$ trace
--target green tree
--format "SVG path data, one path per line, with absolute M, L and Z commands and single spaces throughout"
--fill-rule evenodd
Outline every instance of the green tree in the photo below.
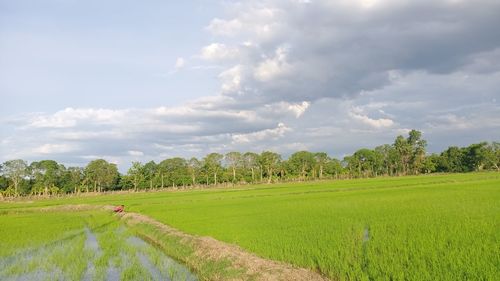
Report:
M 328 174 L 332 176 L 336 179 L 338 179 L 341 174 L 342 176 L 343 171 L 342 162 L 339 160 L 335 158 L 330 158 L 327 162 L 325 166 L 325 170 Z
M 127 174 L 127 176 L 129 180 L 132 184 L 135 191 L 137 191 L 141 183 L 144 179 L 145 178 L 144 173 L 144 167 L 140 162 L 136 161 L 134 161 L 133 163 L 132 161 L 132 166 L 128 169 Z
M 470 171 L 477 171 L 482 170 L 487 163 L 488 157 L 488 146 L 487 142 L 480 142 L 482 143 L 472 144 L 467 147 L 463 149 L 464 157 L 464 163 L 467 167 L 466 169 Z
M 59 165 L 56 161 L 52 160 L 44 160 L 37 162 L 33 162 L 29 167 L 33 177 L 35 181 L 35 193 L 39 195 L 42 188 L 44 195 L 49 195 L 50 191 L 58 191 L 58 183 L 63 174 L 65 170 L 64 166 Z
M 255 182 L 255 170 L 259 168 L 259 155 L 256 153 L 251 152 L 247 152 L 243 154 L 243 165 L 245 170 L 249 170 L 251 173 L 251 181 L 254 182 Z
M 424 158 L 423 164 L 421 170 L 425 173 L 432 173 L 436 171 L 439 164 L 440 158 L 440 156 L 436 154 L 432 154 Z
M 400 135 L 396 139 L 393 145 L 397 153 L 397 155 L 399 162 L 399 172 L 401 172 L 405 176 L 408 172 L 409 166 L 412 155 L 412 148 L 411 144 L 409 144 L 407 139 Z
M 2 168 L 2 172 L 5 177 L 12 183 L 13 189 L 13 195 L 15 196 L 19 195 L 19 187 L 24 178 L 28 175 L 28 166 L 25 160 L 17 159 L 15 160 L 10 160 L 3 163 Z
M 491 142 L 493 143 L 487 145 L 486 158 L 486 160 L 485 160 L 487 168 L 491 169 L 495 169 L 500 172 L 500 142 Z
M 142 169 L 144 176 L 144 180 L 148 182 L 149 184 L 149 188 L 152 189 L 153 189 L 154 182 L 156 177 L 157 177 L 158 172 L 158 168 L 157 164 L 153 161 L 149 161 L 149 162 L 145 164 L 142 168 Z
M 426 148 L 427 142 L 422 139 L 422 132 L 415 130 L 411 130 L 408 137 L 407 142 L 411 147 L 412 153 L 410 161 L 411 163 L 411 168 L 414 174 L 417 174 L 422 168 L 423 163 L 425 158 Z
M 118 179 L 119 174 L 117 169 L 116 164 L 110 163 L 103 159 L 98 159 L 92 161 L 86 166 L 84 171 L 85 177 L 93 186 L 93 191 L 101 192 L 107 189 L 111 189 Z
M 439 171 L 448 172 L 467 172 L 467 167 L 464 163 L 464 150 L 456 146 L 452 146 L 448 148 L 448 149 L 441 153 L 440 162 L 439 160 L 438 169 Z
M 164 168 L 166 166 L 167 178 L 172 187 L 183 185 L 190 181 L 191 176 L 189 175 L 188 168 L 188 164 L 186 160 L 179 157 L 175 157 L 162 161 Z
M 69 183 L 73 188 L 73 193 L 77 193 L 81 191 L 81 188 L 84 182 L 84 169 L 81 167 L 68 167 L 67 172 L 69 176 Z
M 242 164 L 242 156 L 240 152 L 230 152 L 225 155 L 225 159 L 227 164 L 231 170 L 232 172 L 232 179 L 233 185 L 236 181 L 236 173 L 237 169 L 239 169 Z
M 266 182 L 271 183 L 275 170 L 277 169 L 281 160 L 281 156 L 279 154 L 269 151 L 266 151 L 262 152 L 259 158 L 260 162 L 261 165 L 266 172 L 266 175 L 268 179 Z
M 298 176 L 301 180 L 305 180 L 310 173 L 311 175 L 314 165 L 315 167 L 315 156 L 313 153 L 306 151 L 300 151 L 294 153 L 289 157 L 288 162 L 288 166 L 292 174 Z
M 325 167 L 330 159 L 327 154 L 328 153 L 323 152 L 319 152 L 314 154 L 315 164 L 317 165 L 318 175 L 319 179 L 322 179 L 323 177 Z
M 218 153 L 210 153 L 205 157 L 203 161 L 204 165 L 206 168 L 207 172 L 213 175 L 214 183 L 214 185 L 217 185 L 217 177 L 220 172 L 221 172 L 222 168 L 221 162 L 224 156 Z
M 188 166 L 188 170 L 191 178 L 191 182 L 193 186 L 197 184 L 196 183 L 197 175 L 200 173 L 202 166 L 201 162 L 196 158 L 194 157 L 190 159 L 187 164 Z
M 350 159 L 354 170 L 357 170 L 357 176 L 367 177 L 375 175 L 374 170 L 375 164 L 376 164 L 375 160 L 376 160 L 374 151 L 369 149 L 361 149 L 356 151 Z

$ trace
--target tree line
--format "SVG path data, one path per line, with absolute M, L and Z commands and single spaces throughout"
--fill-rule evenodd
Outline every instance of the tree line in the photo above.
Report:
M 36 161 L 29 164 L 21 159 L 7 161 L 0 165 L 0 197 L 12 197 L 26 195 L 44 196 L 69 193 L 100 192 L 114 190 L 148 190 L 152 189 L 256 183 L 267 183 L 287 181 L 302 181 L 322 179 L 338 179 L 412 175 L 440 172 L 465 172 L 485 170 L 493 170 L 500 171 L 500 142 L 482 142 L 463 147 L 452 146 L 439 154 L 426 154 L 427 143 L 422 137 L 421 131 L 411 130 L 407 137 L 398 136 L 392 144 L 385 144 L 371 149 L 363 148 L 342 159 L 336 159 L 323 152 L 298 151 L 285 160 L 280 154 L 266 150 L 259 154 L 252 152 L 230 152 L 224 155 L 219 153 L 211 153 L 200 159 L 196 158 L 186 159 L 178 157 L 166 159 L 158 163 L 152 161 L 145 163 L 133 162 L 126 174 L 120 174 L 116 165 L 103 159 L 93 160 L 84 167 L 67 167 L 53 160 Z

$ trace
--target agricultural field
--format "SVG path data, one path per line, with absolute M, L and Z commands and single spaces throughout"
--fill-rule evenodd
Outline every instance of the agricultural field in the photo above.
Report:
M 48 272 L 57 272 L 60 279 L 82 280 L 91 276 L 91 280 L 102 280 L 114 274 L 125 280 L 133 280 L 139 275 L 155 279 L 159 276 L 168 276 L 169 272 L 164 266 L 172 255 L 181 262 L 186 255 L 169 253 L 169 247 L 154 247 L 155 243 L 145 243 L 141 238 L 142 225 L 128 226 L 108 212 L 93 210 L 39 212 L 41 207 L 64 205 L 88 204 L 97 206 L 124 204 L 127 212 L 140 213 L 190 235 L 212 237 L 220 241 L 236 245 L 263 258 L 279 261 L 316 272 L 331 280 L 496 280 L 500 273 L 500 173 L 479 173 L 420 176 L 245 186 L 231 188 L 120 194 L 38 200 L 34 202 L 0 202 L 0 279 L 42 276 Z M 226 275 L 213 274 L 219 267 L 214 265 L 207 270 L 190 266 L 191 271 L 200 279 L 229 279 L 238 277 L 237 272 Z M 184 279 L 196 278 L 177 262 L 175 268 Z M 68 263 L 67 255 L 75 259 Z M 170 246 L 175 248 L 175 241 L 171 241 Z
M 1 230 L 0 267 L 0 280 L 197 280 L 195 276 L 186 268 L 167 256 L 160 250 L 147 243 L 108 213 L 101 211 L 78 210 L 74 211 L 66 209 L 40 212 L 28 211 L 5 213 L 0 217 Z

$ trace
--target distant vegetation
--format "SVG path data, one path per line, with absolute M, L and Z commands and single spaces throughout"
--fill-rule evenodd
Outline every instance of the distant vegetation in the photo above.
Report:
M 329 157 L 327 153 L 321 152 L 316 153 L 305 151 L 296 152 L 285 160 L 275 152 L 265 151 L 260 154 L 252 152 L 230 152 L 224 155 L 217 153 L 208 154 L 202 159 L 193 158 L 185 159 L 177 157 L 163 160 L 159 164 L 152 161 L 146 163 L 134 162 L 126 174 L 120 174 L 115 164 L 110 163 L 102 159 L 92 161 L 85 167 L 67 167 L 52 160 L 46 160 L 29 163 L 21 159 L 7 161 L 0 165 L 0 196 L 10 197 L 22 195 L 51 195 L 68 193 L 95 192 L 114 190 L 144 190 L 158 188 L 234 184 L 331 179 L 360 178 L 383 176 L 413 175 L 437 172 L 465 172 L 485 170 L 500 170 L 500 142 L 491 143 L 483 142 L 460 148 L 453 146 L 439 154 L 426 154 L 426 142 L 419 131 L 411 130 L 408 137 L 398 136 L 393 143 L 379 146 L 374 149 L 361 149 L 341 160 Z

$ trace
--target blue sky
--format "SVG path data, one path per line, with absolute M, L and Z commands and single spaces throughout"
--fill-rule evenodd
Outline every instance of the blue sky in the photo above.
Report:
M 0 1 L 0 162 L 18 157 L 28 160 L 55 159 L 67 165 L 84 165 L 92 159 L 103 158 L 116 163 L 124 171 L 132 161 L 159 161 L 168 157 L 200 157 L 211 152 L 274 150 L 285 155 L 298 150 L 324 151 L 339 158 L 358 149 L 392 142 L 397 135 L 406 133 L 411 129 L 421 130 L 429 143 L 429 152 L 439 151 L 450 145 L 466 145 L 476 141 L 500 141 L 500 33 L 496 30 L 500 23 L 500 3 L 496 1 L 429 0 L 411 1 L 381 0 L 348 0 L 170 1 Z
M 1 82 L 2 96 L 8 99 L 8 106 L 2 107 L 2 115 L 22 112 L 43 111 L 56 111 L 67 106 L 90 107 L 149 107 L 159 105 L 176 105 L 198 96 L 216 93 L 216 74 L 200 71 L 187 74 L 180 72 L 175 75 L 167 75 L 173 69 L 177 57 L 188 56 L 196 53 L 201 46 L 210 42 L 210 35 L 202 29 L 218 9 L 218 3 L 214 1 L 15 1 L 2 1 L 0 8 L 1 62 Z

